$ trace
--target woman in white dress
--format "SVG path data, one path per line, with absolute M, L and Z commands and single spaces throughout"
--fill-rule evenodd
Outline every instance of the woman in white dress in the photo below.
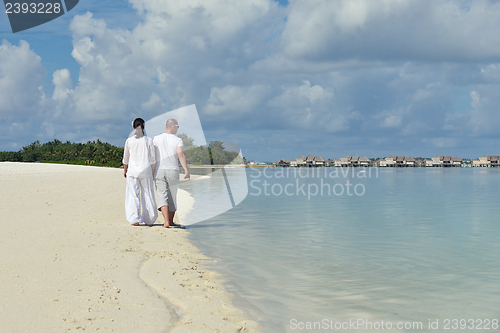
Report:
M 125 209 L 127 221 L 132 225 L 138 226 L 141 222 L 152 227 L 158 216 L 157 206 L 155 198 L 153 177 L 155 169 L 155 153 L 153 141 L 152 139 L 144 135 L 144 119 L 138 118 L 133 121 L 133 126 L 135 130 L 135 135 L 127 139 L 125 144 L 123 160 L 124 168 L 124 176 L 127 180 L 125 203 Z

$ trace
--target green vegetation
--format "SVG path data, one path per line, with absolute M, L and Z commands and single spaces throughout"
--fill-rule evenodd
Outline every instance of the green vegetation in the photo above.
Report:
M 187 161 L 188 164 L 199 165 L 210 165 L 211 163 L 210 155 L 209 151 L 206 146 L 194 146 L 196 147 L 192 147 L 189 149 L 184 149 L 184 153 L 186 157 Z
M 95 141 L 89 141 L 85 143 L 72 143 L 68 141 L 64 142 L 56 139 L 41 145 L 38 140 L 24 147 L 20 150 L 16 152 L 0 152 L 0 162 L 4 161 L 19 162 L 36 162 L 100 166 L 121 167 L 124 149 L 112 145 L 99 140 Z M 221 141 L 214 141 L 209 144 L 209 147 L 193 145 L 194 140 L 185 134 L 179 134 L 184 143 L 184 150 L 188 163 L 196 165 L 215 165 L 238 164 L 243 163 L 243 159 L 239 156 L 238 152 L 227 151 Z
M 186 150 L 191 147 L 193 146 L 194 139 L 190 138 L 187 134 L 182 133 L 176 135 L 183 140 L 183 149 Z
M 72 143 L 68 141 L 64 143 L 56 139 L 41 145 L 38 140 L 31 144 L 24 147 L 19 152 L 0 152 L 0 161 L 25 162 L 38 162 L 85 165 L 97 166 L 122 167 L 123 149 L 101 141 L 89 141 L 85 143 Z
M 188 164 L 197 165 L 216 165 L 239 164 L 243 163 L 243 159 L 240 157 L 238 152 L 226 151 L 222 141 L 214 141 L 210 142 L 209 147 L 203 146 L 194 146 L 192 141 L 195 141 L 185 134 L 179 134 L 178 137 L 182 138 L 184 143 L 184 152 L 188 162 Z

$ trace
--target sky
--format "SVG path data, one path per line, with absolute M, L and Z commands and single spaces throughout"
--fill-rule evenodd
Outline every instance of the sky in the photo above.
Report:
M 258 0 L 233 1 L 229 0 L 81 0 L 72 11 L 46 24 L 13 34 L 4 10 L 0 15 L 0 150 L 16 151 L 38 139 L 42 143 L 55 139 L 82 142 L 99 139 L 122 147 L 131 130 L 131 121 L 137 117 L 147 120 L 172 110 L 195 103 L 207 141 L 226 141 L 238 144 L 247 160 L 264 161 L 295 158 L 310 154 L 327 158 L 338 158 L 347 155 L 374 157 L 394 155 L 432 157 L 438 154 L 474 158 L 484 155 L 500 155 L 500 0 L 292 0 L 288 1 Z

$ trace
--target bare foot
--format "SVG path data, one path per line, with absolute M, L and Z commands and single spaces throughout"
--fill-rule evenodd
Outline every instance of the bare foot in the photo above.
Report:
M 163 226 L 163 228 L 168 228 L 169 226 L 168 222 L 167 224 L 166 222 Z
M 132 225 L 136 226 L 139 226 L 139 222 L 135 223 Z

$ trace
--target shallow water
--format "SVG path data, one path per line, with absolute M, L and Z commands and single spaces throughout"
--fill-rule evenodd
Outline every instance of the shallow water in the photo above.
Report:
M 344 323 L 344 330 L 371 331 L 391 324 L 391 331 L 408 331 L 417 329 L 403 328 L 406 323 L 422 323 L 420 331 L 429 331 L 429 320 L 440 330 L 456 328 L 461 331 L 475 331 L 480 328 L 496 331 L 493 319 L 500 320 L 500 207 L 500 169 L 442 169 L 426 168 L 397 169 L 361 170 L 324 168 L 313 170 L 286 170 L 247 171 L 249 195 L 241 204 L 222 214 L 189 227 L 190 237 L 203 253 L 218 260 L 212 268 L 221 273 L 226 280 L 227 289 L 236 295 L 234 303 L 262 325 L 263 332 L 311 332 L 338 331 Z M 192 182 L 187 190 L 196 196 L 207 190 Z M 307 329 L 307 322 L 313 327 L 316 321 L 323 328 Z M 228 170 L 228 174 L 246 172 L 242 170 Z M 195 211 L 204 205 L 195 202 Z M 353 328 L 352 321 L 360 325 Z

